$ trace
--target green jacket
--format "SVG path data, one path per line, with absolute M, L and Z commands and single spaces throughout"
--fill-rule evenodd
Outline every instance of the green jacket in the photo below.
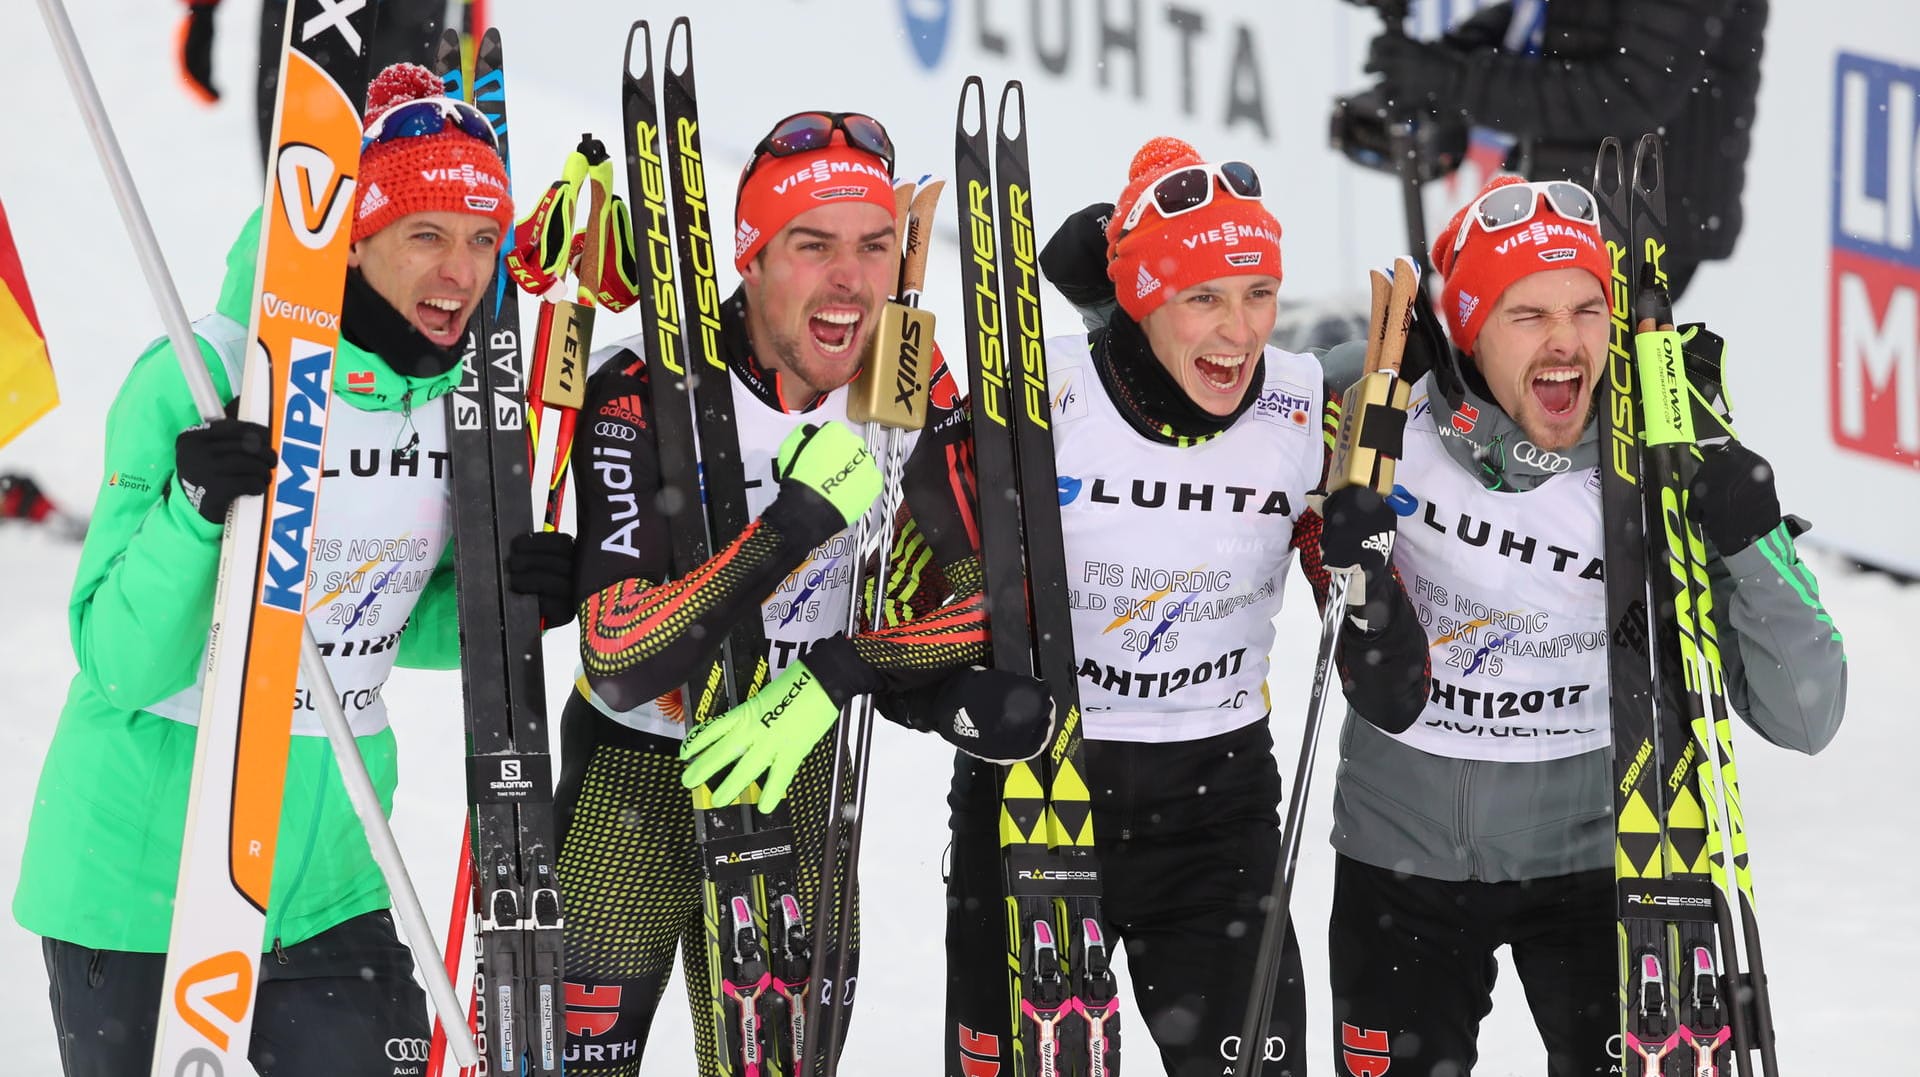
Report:
M 41 774 L 13 905 L 16 921 L 32 932 L 95 949 L 164 953 L 168 943 L 197 729 L 148 710 L 196 683 L 211 622 L 222 530 L 199 516 L 174 484 L 174 442 L 179 432 L 200 421 L 172 348 L 163 338 L 140 355 L 111 408 L 106 425 L 105 472 L 70 599 L 70 632 L 78 665 Z M 289 756 L 278 848 L 262 949 L 302 941 L 353 917 L 391 904 L 324 737 L 294 736 Z M 250 312 L 260 222 L 256 213 L 231 250 L 217 313 L 196 325 L 203 360 L 226 399 Z M 434 379 L 409 379 L 342 338 L 334 366 L 334 400 L 368 412 L 415 408 L 452 390 L 460 368 Z M 420 668 L 454 668 L 459 660 L 452 562 L 443 557 L 420 593 L 398 645 L 398 664 Z M 390 811 L 398 770 L 393 732 L 384 728 L 357 741 L 384 807 Z M 347 378 L 357 372 L 363 382 L 347 393 Z M 208 338 L 231 341 L 224 356 Z

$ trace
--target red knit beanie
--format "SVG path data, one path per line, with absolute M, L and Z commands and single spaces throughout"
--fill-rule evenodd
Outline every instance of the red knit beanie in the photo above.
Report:
M 1467 223 L 1467 214 L 1489 191 L 1524 181 L 1512 175 L 1493 178 L 1471 202 L 1459 209 L 1431 246 L 1432 263 L 1444 279 L 1439 302 L 1450 336 L 1461 353 L 1471 356 L 1482 326 L 1506 289 L 1522 278 L 1536 272 L 1567 268 L 1583 269 L 1593 274 L 1605 292 L 1609 287 L 1611 268 L 1598 224 L 1564 218 L 1543 195 L 1536 194 L 1535 216 L 1521 224 L 1490 233 L 1476 221 L 1471 225 L 1463 246 L 1455 253 L 1456 236 Z
M 451 124 L 439 133 L 400 137 L 366 146 L 361 155 L 357 211 L 351 238 L 355 243 L 400 219 L 418 212 L 440 211 L 474 214 L 496 220 L 504 237 L 513 230 L 513 210 L 505 167 L 493 147 Z M 398 62 L 381 71 L 368 86 L 365 125 L 370 128 L 387 110 L 410 101 L 445 96 L 442 81 L 421 65 Z
M 748 162 L 736 206 L 735 267 L 742 272 L 758 252 L 791 221 L 808 210 L 842 201 L 863 201 L 882 207 L 892 220 L 896 212 L 892 179 L 883 158 L 848 144 L 844 131 L 834 129 L 828 147 L 787 156 L 764 155 Z
M 1196 210 L 1166 218 L 1151 201 L 1135 228 L 1122 234 L 1125 218 L 1154 181 L 1179 168 L 1206 163 L 1192 145 L 1172 137 L 1157 137 L 1144 144 L 1131 161 L 1128 184 L 1119 197 L 1108 227 L 1108 276 L 1115 284 L 1120 306 L 1136 321 L 1141 321 L 1174 293 L 1204 281 L 1227 276 L 1262 273 L 1281 279 L 1280 224 L 1260 203 L 1216 189 L 1210 202 Z

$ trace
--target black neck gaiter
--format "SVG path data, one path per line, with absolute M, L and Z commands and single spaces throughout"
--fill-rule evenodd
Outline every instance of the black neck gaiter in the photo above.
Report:
M 1186 445 L 1206 440 L 1228 429 L 1257 400 L 1264 381 L 1264 355 L 1259 360 L 1243 399 L 1229 415 L 1217 416 L 1195 405 L 1156 358 L 1140 325 L 1122 310 L 1116 309 L 1104 328 L 1093 333 L 1091 344 L 1095 365 L 1108 396 L 1136 430 L 1149 439 L 1169 444 Z
M 342 335 L 353 345 L 378 357 L 397 373 L 409 378 L 422 379 L 439 377 L 458 364 L 459 356 L 433 344 L 367 282 L 358 269 L 350 269 L 347 274 L 342 310 Z

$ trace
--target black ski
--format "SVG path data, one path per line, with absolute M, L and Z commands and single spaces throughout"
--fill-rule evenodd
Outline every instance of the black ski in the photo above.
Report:
M 1609 358 L 1608 451 L 1603 454 L 1602 489 L 1606 542 L 1619 896 L 1624 1064 L 1629 1074 L 1656 1075 L 1673 1070 L 1708 1077 L 1751 1072 L 1751 1051 L 1759 1049 L 1763 1073 L 1774 1074 L 1771 1025 L 1752 904 L 1704 541 L 1686 501 L 1702 427 L 1712 436 L 1731 436 L 1730 419 L 1691 384 L 1697 379 L 1718 389 L 1718 349 L 1688 355 L 1687 336 L 1673 329 L 1664 268 L 1666 206 L 1660 141 L 1650 134 L 1637 144 L 1629 181 L 1619 142 L 1603 142 L 1595 178 L 1612 264 L 1613 332 Z M 1753 974 L 1742 973 L 1733 913 L 1739 908 Z M 1737 879 L 1726 877 L 1730 850 Z
M 537 601 L 506 586 L 504 564 L 510 540 L 534 529 L 518 308 L 504 262 L 508 244 L 503 236 L 491 292 L 470 324 L 463 351 L 463 377 L 450 402 L 449 439 L 456 553 L 462 576 L 459 598 L 463 685 L 469 744 L 468 796 L 471 807 L 475 925 L 474 1018 L 486 1070 L 496 1074 L 559 1074 L 562 1055 L 562 918 L 555 872 L 557 849 Z M 479 45 L 472 87 L 462 85 L 458 32 L 445 32 L 435 61 L 450 96 L 472 100 L 492 122 L 503 162 L 509 162 L 501 40 L 491 29 Z
M 959 232 L 967 246 L 962 271 L 972 421 L 981 505 L 980 522 L 986 599 L 995 667 L 1035 676 L 1047 683 L 1061 719 L 1056 739 L 1040 758 L 1006 767 L 1001 780 L 1001 837 L 1008 905 L 1012 1049 L 1016 1074 L 1109 1074 L 1119 1072 L 1119 1022 L 1084 770 L 1079 706 L 1051 430 L 1022 85 L 1011 81 L 1002 93 L 990 172 L 984 84 L 976 75 L 964 87 L 955 128 Z M 984 503 L 1004 490 L 1007 506 Z
M 682 16 L 672 25 L 663 59 L 663 97 L 656 97 L 650 27 L 643 19 L 630 29 L 622 94 L 631 205 L 655 284 L 651 304 L 643 304 L 649 389 L 672 547 L 671 571 L 677 575 L 695 568 L 748 526 L 746 479 L 732 411 L 731 378 L 720 344 L 720 302 L 699 133 L 690 22 Z M 725 1074 L 792 1073 L 804 1047 L 808 950 L 787 808 L 762 817 L 755 806 L 757 786 L 732 805 L 713 804 L 710 784 L 694 791 L 695 822 L 703 869 L 712 1019 L 696 1031 L 696 1050 Z M 751 696 L 766 684 L 768 644 L 758 615 L 736 624 L 716 656 L 685 688 L 685 719 L 691 729 Z M 672 280 L 677 273 L 682 295 L 677 303 Z M 684 62 L 673 64 L 677 45 Z

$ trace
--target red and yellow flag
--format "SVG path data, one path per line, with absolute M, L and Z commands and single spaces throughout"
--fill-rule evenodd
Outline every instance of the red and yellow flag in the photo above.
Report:
M 4 206 L 0 204 L 0 447 L 7 443 L 58 404 L 57 390 L 44 338 L 7 221 Z

